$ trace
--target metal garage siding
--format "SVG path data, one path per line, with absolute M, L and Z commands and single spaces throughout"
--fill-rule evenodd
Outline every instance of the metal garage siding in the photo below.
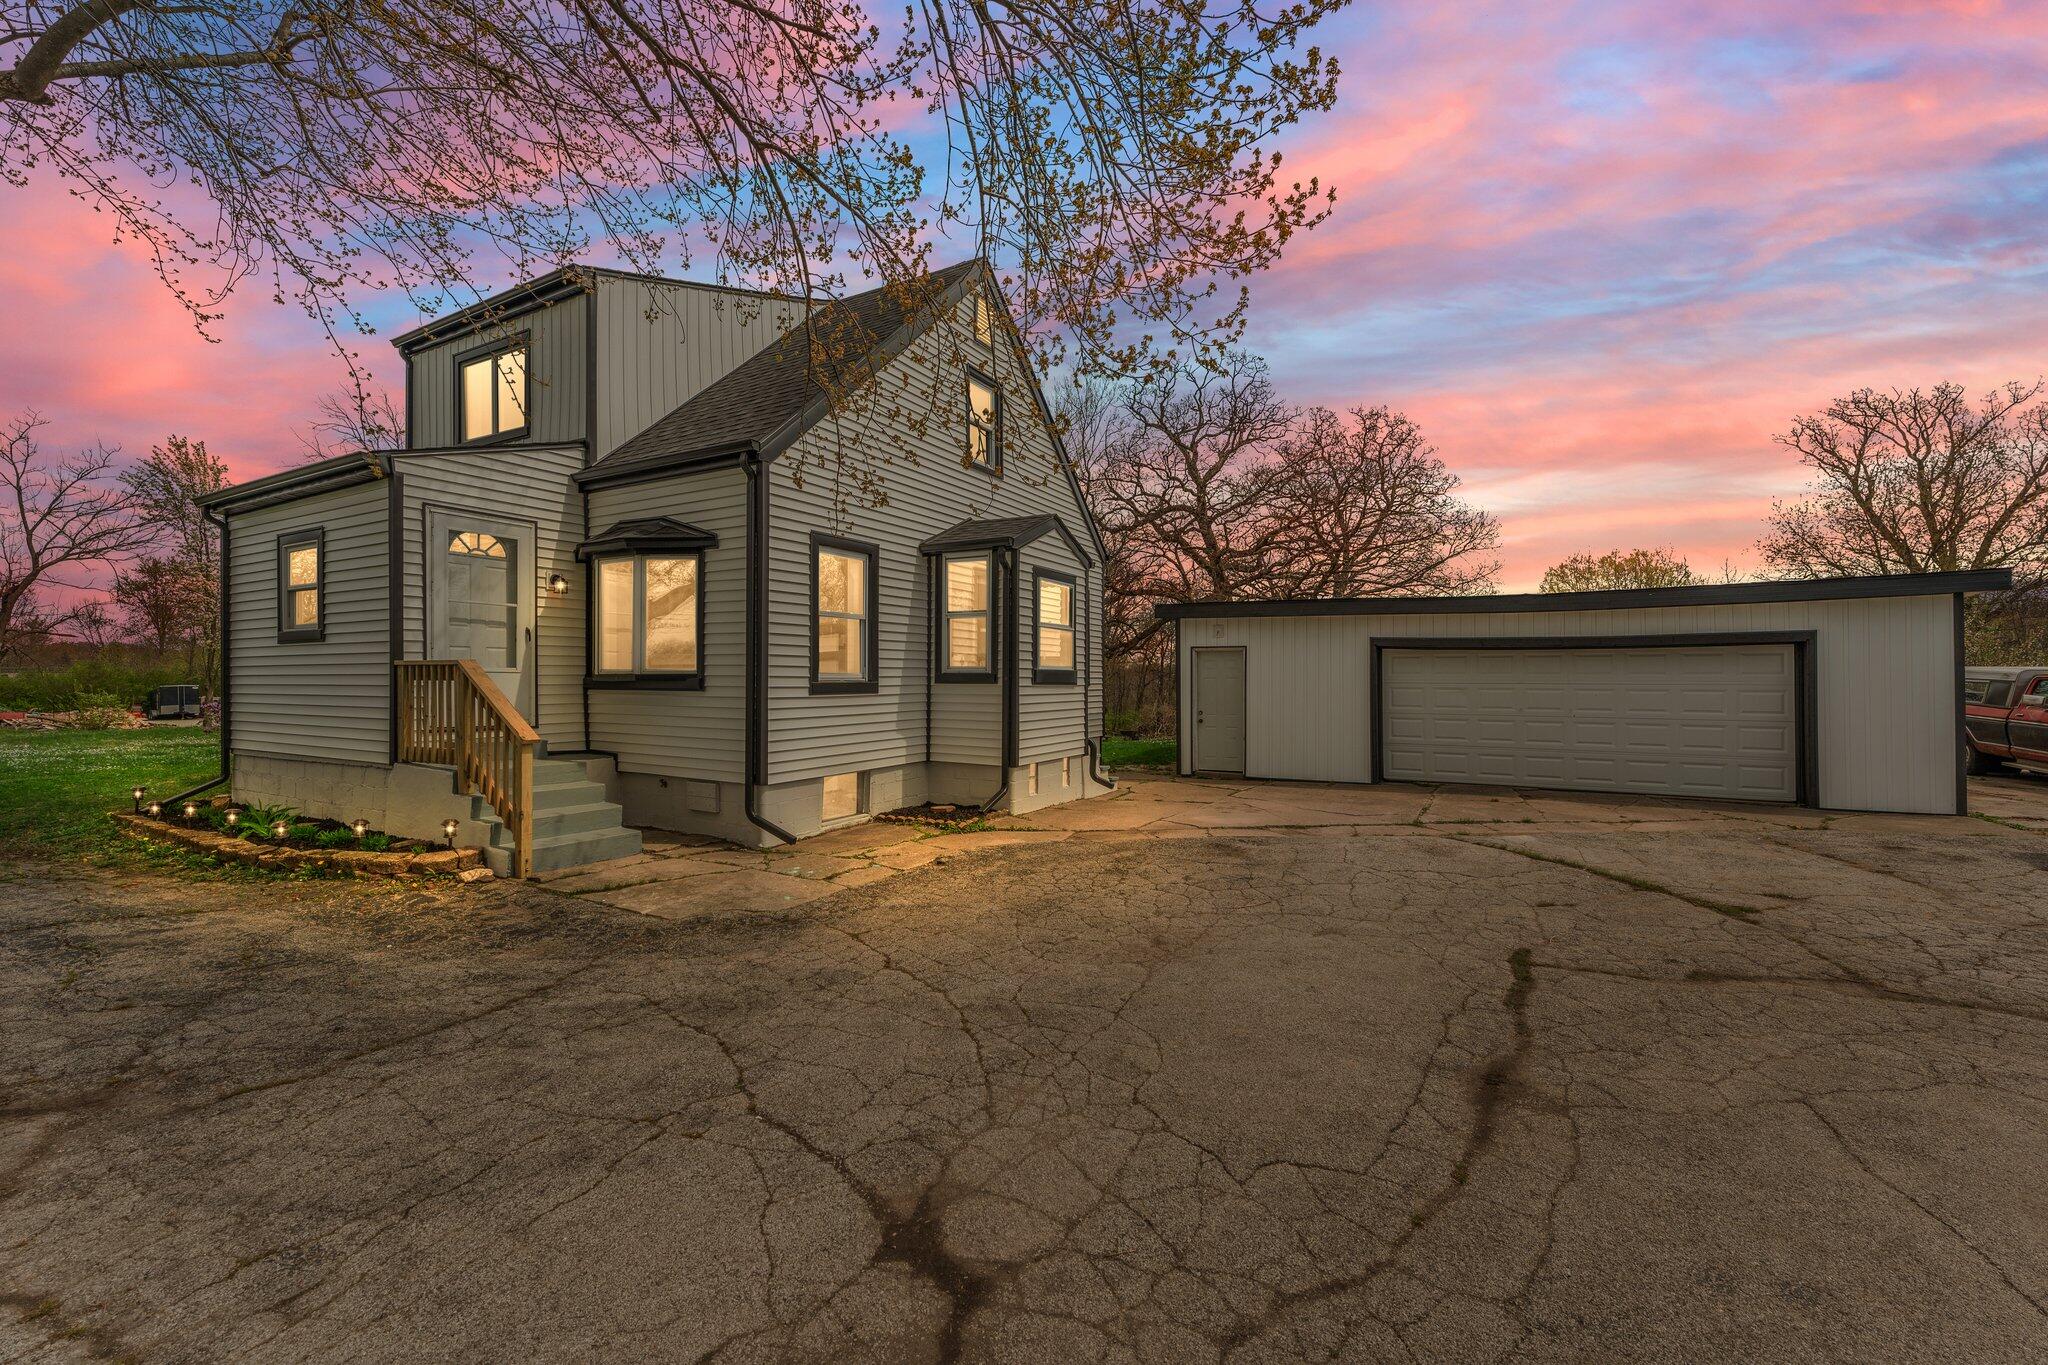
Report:
M 701 692 L 594 688 L 589 692 L 590 747 L 617 753 L 620 771 L 731 782 L 744 782 L 746 723 L 746 477 L 741 469 L 730 467 L 590 492 L 590 524 L 600 532 L 624 518 L 672 516 L 717 534 L 719 545 L 704 552 L 703 579 L 705 630 L 701 645 L 705 684 Z M 582 593 L 588 566 L 579 566 L 575 592 Z
M 230 678 L 234 751 L 380 765 L 389 762 L 390 671 L 387 630 L 389 583 L 386 554 L 389 485 L 382 480 L 266 508 L 230 514 Z M 279 644 L 278 536 L 316 528 L 323 532 L 324 639 Z
M 597 371 L 596 408 L 591 436 L 591 460 L 600 459 L 779 338 L 802 314 L 801 304 L 707 286 L 657 282 L 613 275 L 599 275 L 595 295 Z
M 455 425 L 456 395 L 456 356 L 523 332 L 528 335 L 529 356 L 530 432 L 521 444 L 541 445 L 582 440 L 587 392 L 587 300 L 579 295 L 513 318 L 497 328 L 452 338 L 408 356 L 409 447 L 423 449 L 460 444 Z
M 1370 652 L 1367 633 L 1340 618 L 1272 618 L 1181 621 L 1181 690 L 1184 699 L 1192 673 L 1191 648 L 1218 645 L 1247 647 L 1245 776 L 1363 783 L 1372 777 L 1368 731 Z M 1186 704 L 1181 705 L 1181 752 L 1185 760 L 1192 752 L 1191 720 Z
M 536 726 L 555 749 L 584 748 L 582 697 L 585 647 L 585 601 L 574 547 L 584 538 L 581 495 L 572 478 L 584 466 L 581 448 L 511 446 L 396 458 L 404 500 L 400 549 L 404 566 L 402 589 L 404 658 L 426 658 L 425 601 L 425 529 L 428 506 L 534 523 L 537 530 L 533 590 L 535 606 Z M 544 590 L 549 574 L 560 572 L 572 589 L 558 598 Z
M 820 422 L 770 465 L 772 518 L 768 781 L 780 783 L 926 760 L 925 725 L 930 633 L 923 541 L 962 520 L 1053 512 L 1085 543 L 1085 524 L 1014 352 L 974 343 L 964 304 L 889 363 L 849 412 Z M 879 545 L 878 690 L 872 694 L 809 694 L 811 615 L 810 536 L 814 530 Z M 1001 684 L 952 683 L 931 686 L 931 760 L 992 765 L 1000 762 Z M 1000 478 L 964 465 L 965 359 L 997 377 L 1003 396 L 1004 471 Z M 872 470 L 881 496 L 862 486 L 859 475 Z M 1020 628 L 1031 620 L 1028 600 L 1020 601 Z M 1031 689 L 1027 674 L 1020 682 L 1020 697 Z M 1099 565 L 1089 587 L 1100 592 Z M 1019 556 L 1027 564 L 1036 544 Z
M 1252 650 L 1248 680 L 1248 769 L 1257 776 L 1369 781 L 1371 737 L 1362 720 L 1368 683 L 1359 681 L 1355 709 L 1344 685 L 1294 676 L 1321 667 L 1365 670 L 1373 638 L 1387 644 L 1402 638 L 1462 638 L 1684 635 L 1713 632 L 1814 631 L 1818 804 L 1832 808 L 1942 813 L 1954 810 L 1958 750 L 1952 596 L 1931 596 L 1577 611 L 1184 620 L 1180 623 L 1183 686 L 1187 675 L 1186 651 L 1194 644 L 1265 644 Z M 1361 775 L 1332 777 L 1338 765 Z M 1329 753 L 1318 758 L 1318 736 L 1326 740 Z M 1357 755 L 1346 747 L 1357 733 Z

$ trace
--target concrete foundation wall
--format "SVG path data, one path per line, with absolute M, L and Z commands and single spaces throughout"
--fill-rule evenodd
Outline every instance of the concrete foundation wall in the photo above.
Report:
M 482 842 L 485 827 L 470 823 L 471 798 L 456 792 L 452 770 L 414 765 L 363 765 L 239 753 L 234 756 L 231 786 L 233 800 L 243 804 L 286 805 L 308 816 L 346 821 L 366 818 L 374 829 L 401 836 L 440 842 L 442 820 L 452 817 L 465 822 L 457 837 L 458 844 L 472 845 Z

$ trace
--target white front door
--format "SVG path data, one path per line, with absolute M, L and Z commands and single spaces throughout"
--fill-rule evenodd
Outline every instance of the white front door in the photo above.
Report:
M 526 718 L 533 717 L 534 530 L 531 524 L 436 510 L 430 512 L 426 545 L 428 569 L 427 656 L 438 659 L 472 659 L 480 665 Z
M 1197 647 L 1193 652 L 1194 681 L 1193 700 L 1195 709 L 1193 771 L 1241 774 L 1245 769 L 1246 657 L 1245 648 Z
M 1797 797 L 1798 719 L 1794 649 L 1784 644 L 1539 649 L 1400 649 L 1389 642 L 1383 655 L 1382 773 L 1388 780 L 1462 783 L 1790 802 Z

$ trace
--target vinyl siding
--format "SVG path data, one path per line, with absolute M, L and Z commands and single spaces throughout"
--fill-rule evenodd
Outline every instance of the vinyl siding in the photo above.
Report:
M 883 368 L 873 384 L 836 416 L 816 425 L 771 466 L 771 578 L 768 781 L 782 782 L 924 760 L 929 638 L 927 576 L 918 544 L 961 520 L 1054 512 L 1086 544 L 1088 524 L 1063 473 L 1019 356 L 1003 346 L 994 354 L 973 340 L 967 300 Z M 872 694 L 810 696 L 811 576 L 809 536 L 817 530 L 879 545 L 878 690 Z M 1000 760 L 1001 685 L 937 684 L 932 687 L 933 761 L 994 764 Z M 969 363 L 997 379 L 1003 393 L 1004 473 L 1000 478 L 964 465 L 964 369 Z
M 616 276 L 599 276 L 595 295 L 598 365 L 596 419 L 593 426 L 591 459 L 600 459 L 775 340 L 802 315 L 799 304 L 704 286 L 659 283 Z
M 1247 647 L 1246 776 L 1364 782 L 1371 774 L 1370 657 L 1374 639 L 1621 636 L 1814 630 L 1818 804 L 1829 808 L 1944 813 L 1954 810 L 1958 754 L 1952 597 L 1935 596 L 1596 611 L 1187 620 L 1180 622 L 1180 751 L 1191 753 L 1191 717 L 1187 697 L 1192 648 L 1216 645 Z M 1512 669 L 1514 655 L 1503 654 L 1501 667 Z
M 229 515 L 231 727 L 234 751 L 384 765 L 389 757 L 388 575 L 386 553 L 389 484 L 379 481 L 272 507 Z M 324 532 L 325 639 L 279 644 L 278 537 L 317 528 Z
M 1036 619 L 1036 570 L 1044 568 L 1074 579 L 1077 618 L 1084 618 L 1080 561 L 1063 539 L 1049 534 L 1020 551 L 1020 627 L 1012 656 L 1019 671 L 1019 762 L 1075 755 L 1083 751 L 1088 732 L 1085 693 L 1077 681 L 1085 658 L 1083 619 L 1076 620 L 1077 683 L 1072 685 L 1037 684 L 1032 681 L 1037 642 Z
M 581 684 L 585 649 L 585 602 L 575 548 L 585 537 L 580 493 L 571 478 L 584 465 L 581 448 L 512 446 L 396 458 L 404 504 L 401 537 L 404 658 L 427 658 L 425 540 L 429 508 L 472 512 L 484 517 L 533 521 L 538 535 L 533 565 L 535 697 L 534 725 L 555 750 L 584 748 Z M 557 598 L 544 589 L 549 575 L 560 572 L 572 589 Z
M 506 321 L 501 328 L 450 339 L 408 357 L 409 448 L 426 449 L 460 444 L 456 424 L 456 356 L 487 345 L 500 336 L 529 333 L 529 433 L 521 444 L 543 445 L 582 441 L 588 382 L 588 296 L 576 296 Z
M 594 688 L 589 693 L 591 747 L 616 753 L 620 771 L 734 782 L 745 780 L 746 696 L 746 478 L 739 468 L 725 468 L 590 493 L 590 524 L 600 532 L 620 519 L 671 515 L 716 534 L 720 544 L 704 553 L 705 635 L 699 646 L 706 687 L 700 692 Z M 572 578 L 580 587 L 586 575 Z

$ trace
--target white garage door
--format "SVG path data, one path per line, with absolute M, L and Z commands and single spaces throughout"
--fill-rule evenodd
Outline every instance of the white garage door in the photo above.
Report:
M 1782 801 L 1796 800 L 1797 724 L 1793 647 L 1785 644 L 1670 648 L 1496 649 L 1386 649 L 1382 657 L 1382 770 L 1386 779 Z

